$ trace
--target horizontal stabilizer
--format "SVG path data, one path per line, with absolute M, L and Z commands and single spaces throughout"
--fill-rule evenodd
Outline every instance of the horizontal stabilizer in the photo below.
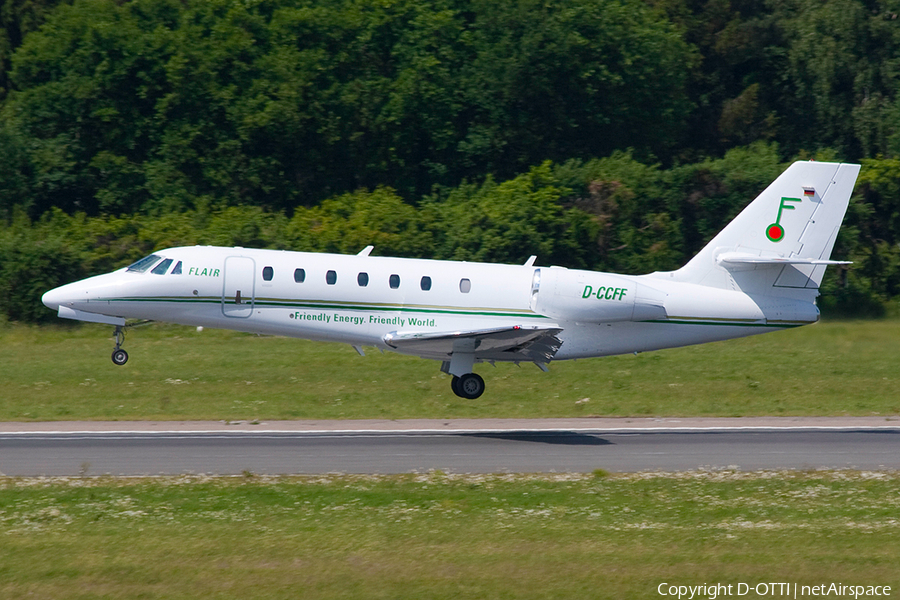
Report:
M 765 256 L 742 253 L 729 252 L 720 254 L 716 257 L 717 263 L 727 268 L 730 265 L 742 265 L 746 264 L 757 265 L 769 265 L 776 266 L 789 264 L 810 265 L 839 265 L 852 264 L 852 261 L 839 261 L 818 259 L 796 256 L 791 257 L 773 256 Z
M 383 339 L 386 344 L 397 351 L 416 355 L 445 360 L 455 352 L 470 353 L 480 360 L 530 361 L 541 363 L 548 363 L 563 344 L 557 336 L 562 330 L 561 328 L 543 328 L 519 326 L 508 327 L 479 330 L 444 332 L 392 332 L 385 335 Z

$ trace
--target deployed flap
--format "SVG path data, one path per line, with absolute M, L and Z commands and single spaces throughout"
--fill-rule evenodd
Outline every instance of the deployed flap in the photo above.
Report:
M 550 361 L 562 345 L 562 341 L 556 336 L 563 330 L 559 328 L 544 328 L 517 326 L 506 327 L 472 331 L 440 332 L 390 332 L 383 337 L 384 342 L 397 351 L 429 358 L 446 359 L 455 352 L 471 353 L 479 360 L 531 361 L 545 364 Z

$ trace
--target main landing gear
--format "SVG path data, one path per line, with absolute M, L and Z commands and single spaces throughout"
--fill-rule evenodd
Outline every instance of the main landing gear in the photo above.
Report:
M 451 385 L 452 391 L 458 396 L 467 399 L 475 399 L 481 396 L 485 390 L 485 383 L 482 377 L 474 373 L 468 373 L 461 376 L 452 376 Z
M 474 352 L 458 351 L 451 352 L 450 359 L 442 362 L 441 371 L 451 376 L 451 388 L 455 395 L 467 399 L 475 399 L 481 396 L 485 390 L 485 383 L 482 377 L 472 372 L 475 361 Z
M 128 353 L 120 347 L 124 342 L 124 327 L 116 325 L 114 334 L 115 338 L 115 347 L 112 353 L 111 358 L 113 363 L 120 366 L 125 364 L 128 360 Z

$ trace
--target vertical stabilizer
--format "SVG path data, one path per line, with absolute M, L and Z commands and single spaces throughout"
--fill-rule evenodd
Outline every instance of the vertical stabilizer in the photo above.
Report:
M 829 259 L 859 171 L 860 165 L 817 162 L 794 162 L 687 264 L 677 271 L 667 274 L 673 280 L 750 293 L 811 299 L 816 297 L 827 264 L 840 264 Z

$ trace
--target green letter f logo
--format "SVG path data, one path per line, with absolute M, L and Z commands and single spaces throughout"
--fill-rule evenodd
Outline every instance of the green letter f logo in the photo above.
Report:
M 782 240 L 785 234 L 785 229 L 779 224 L 784 210 L 792 210 L 796 207 L 786 203 L 793 202 L 801 202 L 801 199 L 795 198 L 782 197 L 775 222 L 767 226 L 766 231 L 766 235 L 769 240 L 773 242 L 778 242 Z

